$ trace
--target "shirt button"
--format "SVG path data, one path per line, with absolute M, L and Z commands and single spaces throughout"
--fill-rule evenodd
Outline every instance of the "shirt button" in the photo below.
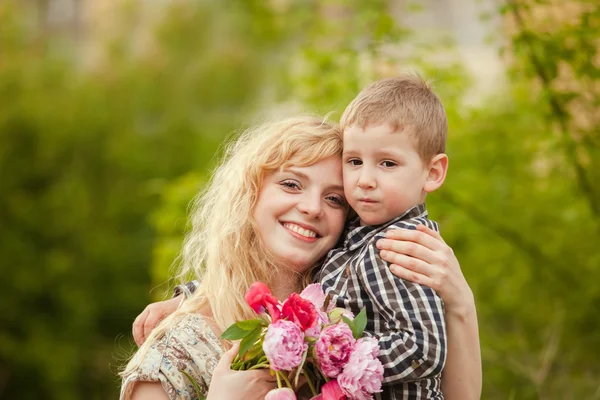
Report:
M 413 369 L 417 369 L 420 365 L 420 363 L 416 360 L 413 359 L 411 363 L 411 365 Z
M 349 277 L 350 275 L 350 267 L 348 266 L 345 271 L 346 277 Z

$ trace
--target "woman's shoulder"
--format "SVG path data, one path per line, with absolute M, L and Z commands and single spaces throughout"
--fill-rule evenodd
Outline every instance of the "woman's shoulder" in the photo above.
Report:
M 161 337 L 155 340 L 146 351 L 138 352 L 131 361 L 135 367 L 127 372 L 124 378 L 121 398 L 125 400 L 129 397 L 127 393 L 132 387 L 132 383 L 139 381 L 160 381 L 170 398 L 195 398 L 194 385 L 185 374 L 190 375 L 202 389 L 206 393 L 214 370 L 223 352 L 221 342 L 212 331 L 209 324 L 203 316 L 195 314 L 186 314 L 170 326 Z

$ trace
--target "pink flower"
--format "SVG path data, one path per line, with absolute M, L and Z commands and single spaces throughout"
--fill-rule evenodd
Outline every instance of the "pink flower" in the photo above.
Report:
M 325 295 L 320 284 L 314 283 L 307 286 L 300 294 L 301 297 L 310 301 L 311 301 L 317 310 L 321 310 L 323 307 L 325 299 Z
M 297 399 L 295 394 L 293 390 L 289 388 L 278 388 L 270 391 L 267 394 L 264 398 L 264 400 L 295 400 Z
M 321 370 L 326 376 L 334 378 L 340 374 L 348 361 L 353 350 L 356 342 L 348 325 L 342 323 L 329 326 L 323 329 L 319 337 L 315 343 L 315 348 L 318 364 Z
M 321 389 L 322 393 L 322 400 L 345 400 L 346 398 L 345 394 L 342 391 L 338 382 L 334 379 L 327 382 Z
M 361 338 L 356 343 L 353 351 L 343 371 L 338 377 L 338 382 L 344 394 L 354 399 L 361 400 L 365 400 L 372 399 L 372 394 L 381 391 L 384 370 L 380 361 L 376 358 L 379 353 L 379 349 L 376 338 Z
M 254 282 L 245 294 L 245 299 L 252 309 L 257 313 L 261 313 L 266 309 L 274 322 L 278 320 L 280 316 L 279 303 L 276 298 L 272 296 L 269 287 L 261 282 Z
M 300 365 L 303 357 L 303 353 L 307 350 L 308 346 L 304 341 L 304 335 L 298 326 L 290 321 L 281 319 L 269 325 L 263 344 L 263 350 L 269 361 L 271 369 L 276 371 L 281 370 L 290 370 Z
M 316 308 L 311 301 L 303 298 L 296 293 L 292 293 L 283 304 L 281 316 L 293 322 L 300 327 L 303 332 L 310 328 L 314 327 L 317 323 L 318 313 Z
M 316 323 L 313 327 L 308 329 L 305 331 L 305 335 L 310 337 L 317 338 L 320 334 L 321 330 L 323 327 L 323 325 L 329 322 L 327 314 L 323 312 L 317 312 L 317 319 Z

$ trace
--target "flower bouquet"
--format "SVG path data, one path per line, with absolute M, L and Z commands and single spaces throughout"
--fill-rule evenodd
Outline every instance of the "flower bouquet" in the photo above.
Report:
M 373 398 L 373 394 L 381 391 L 383 376 L 383 366 L 377 358 L 379 350 L 376 338 L 362 337 L 366 322 L 366 314 L 364 309 L 355 317 L 347 310 L 333 307 L 319 284 L 311 284 L 301 294 L 293 293 L 282 303 L 273 297 L 265 283 L 255 282 L 249 289 L 244 298 L 257 314 L 257 319 L 240 321 L 232 325 L 220 336 L 224 339 L 241 340 L 239 352 L 231 367 L 235 370 L 247 370 L 268 367 L 277 378 L 278 389 L 271 390 L 265 400 L 281 400 L 296 399 L 295 390 L 305 381 L 315 400 L 346 399 L 364 400 Z

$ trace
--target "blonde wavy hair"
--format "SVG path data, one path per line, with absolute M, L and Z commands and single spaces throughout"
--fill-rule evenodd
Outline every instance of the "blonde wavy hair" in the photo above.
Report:
M 272 287 L 275 269 L 286 267 L 279 265 L 265 247 L 256 230 L 252 215 L 264 178 L 268 173 L 292 166 L 302 167 L 309 166 L 329 157 L 342 154 L 342 136 L 338 125 L 316 116 L 301 116 L 264 124 L 246 131 L 226 148 L 224 160 L 214 173 L 205 190 L 198 195 L 193 204 L 191 216 L 192 226 L 184 241 L 178 277 L 183 282 L 192 276 L 201 281 L 200 286 L 194 295 L 155 329 L 137 353 L 144 353 L 155 340 L 159 338 L 185 315 L 210 308 L 215 326 L 222 331 L 238 320 L 254 318 L 254 313 L 244 299 L 245 292 L 254 281 L 261 281 Z M 315 264 L 298 276 L 298 285 L 307 284 Z M 136 356 L 121 374 L 125 375 L 136 367 Z

